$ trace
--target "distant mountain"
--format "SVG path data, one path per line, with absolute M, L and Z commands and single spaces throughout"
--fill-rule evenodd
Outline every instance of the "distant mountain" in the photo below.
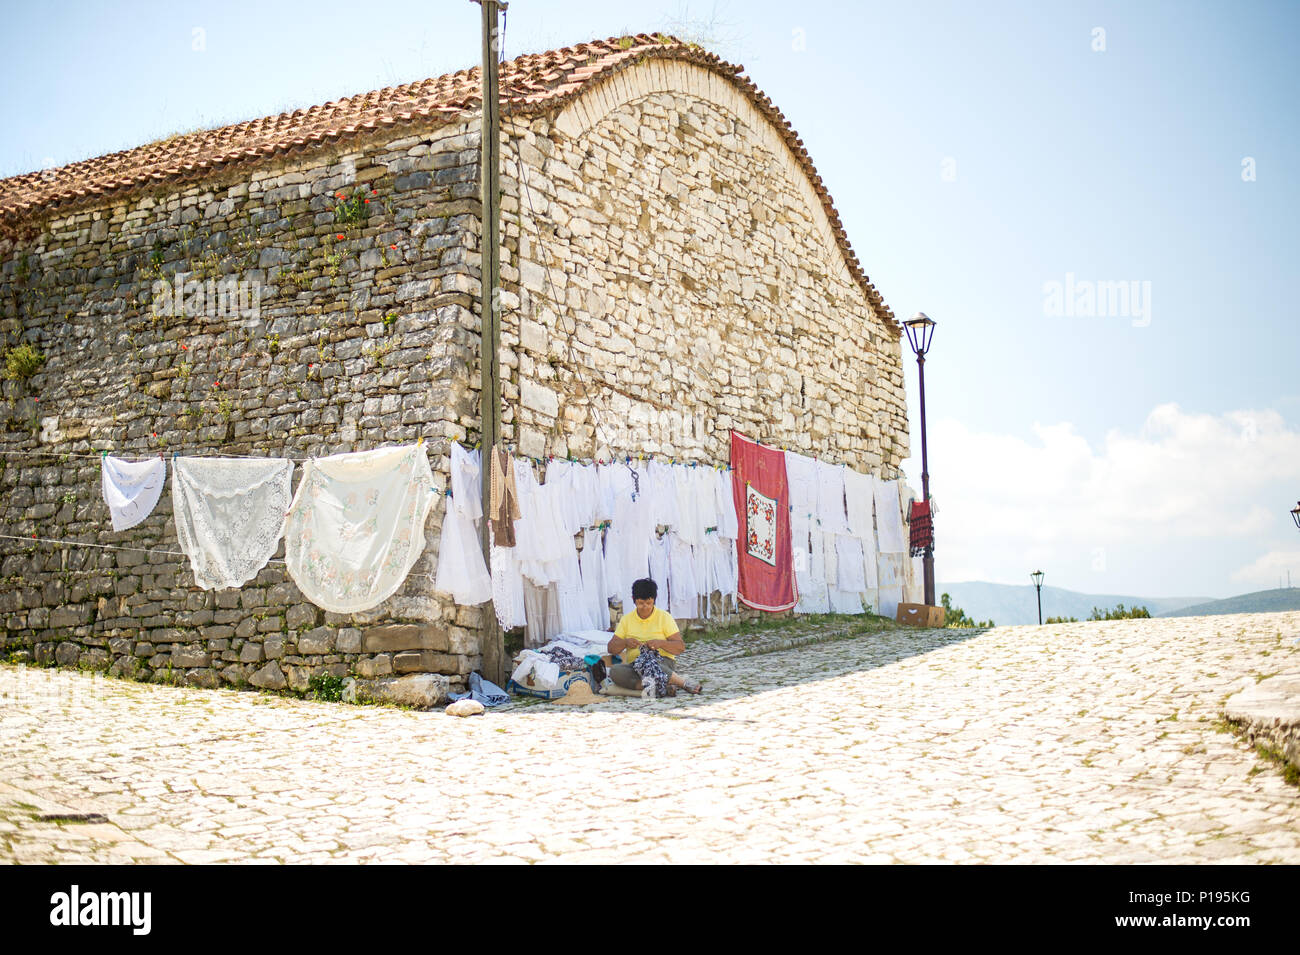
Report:
M 983 582 L 936 583 L 936 597 L 944 593 L 949 593 L 953 605 L 963 610 L 974 619 L 981 621 L 991 619 L 998 625 L 1035 624 L 1038 620 L 1036 594 L 1033 585 L 1006 585 Z M 1087 594 L 1045 585 L 1042 589 L 1042 618 L 1065 616 L 1086 620 L 1094 608 L 1110 609 L 1122 602 L 1125 607 L 1144 606 L 1153 616 L 1164 615 L 1196 605 L 1205 605 L 1213 598 L 1199 597 L 1153 598 L 1127 595 Z
M 1244 613 L 1256 613 L 1300 610 L 1300 588 L 1293 587 L 1261 591 L 1203 603 L 1163 612 L 1158 616 L 1196 616 Z

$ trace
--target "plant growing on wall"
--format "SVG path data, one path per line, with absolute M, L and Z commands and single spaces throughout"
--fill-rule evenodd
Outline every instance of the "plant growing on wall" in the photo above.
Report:
M 23 343 L 8 350 L 5 355 L 6 377 L 12 380 L 23 381 L 29 379 L 38 372 L 46 360 L 46 356 L 29 343 Z
M 345 226 L 362 223 L 369 213 L 370 196 L 374 194 L 362 189 L 356 189 L 351 198 L 346 198 L 343 192 L 336 193 L 336 201 L 334 207 L 334 219 L 337 224 Z

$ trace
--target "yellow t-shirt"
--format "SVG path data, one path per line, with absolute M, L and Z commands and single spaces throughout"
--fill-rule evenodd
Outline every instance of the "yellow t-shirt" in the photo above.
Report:
M 622 638 L 634 638 L 641 641 L 664 640 L 674 634 L 679 633 L 680 629 L 672 617 L 665 611 L 656 607 L 648 618 L 641 618 L 634 610 L 623 615 L 615 629 L 615 636 Z M 622 651 L 619 655 L 624 663 L 630 663 L 636 659 L 640 652 L 640 646 Z M 661 655 L 671 658 L 677 656 L 660 650 Z

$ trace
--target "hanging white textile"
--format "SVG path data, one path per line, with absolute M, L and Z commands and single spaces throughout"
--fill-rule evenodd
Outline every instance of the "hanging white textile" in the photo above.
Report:
M 104 454 L 101 458 L 101 481 L 103 498 L 109 509 L 113 530 L 122 531 L 140 524 L 151 514 L 161 495 L 166 478 L 166 464 L 162 457 L 136 461 L 129 461 Z
M 580 557 L 580 564 L 583 586 L 583 597 L 588 609 L 588 614 L 594 628 L 598 630 L 607 630 L 610 623 L 609 605 L 604 579 L 603 532 L 597 529 L 587 529 L 584 533 L 584 542 Z
M 715 493 L 718 512 L 718 537 L 733 541 L 739 537 L 738 520 L 734 502 L 734 488 L 730 469 L 721 468 L 714 472 Z
M 690 544 L 674 532 L 670 532 L 666 537 L 668 541 L 669 567 L 669 614 L 675 619 L 693 619 L 699 615 L 698 602 L 698 593 L 694 553 Z
M 862 542 L 856 537 L 844 535 L 836 535 L 835 541 L 838 559 L 838 586 L 840 590 L 857 593 L 867 590 L 867 582 Z
M 911 559 L 904 553 L 881 553 L 878 558 L 879 578 L 879 590 L 880 614 L 892 618 L 896 617 L 898 603 L 904 601 L 907 567 Z
M 818 460 L 817 465 L 818 493 L 818 503 L 817 514 L 821 522 L 823 530 L 828 533 L 841 534 L 849 533 L 845 501 L 844 466 Z
M 561 561 L 562 571 L 555 585 L 558 600 L 560 621 L 563 631 L 588 630 L 594 625 L 590 606 L 586 600 L 578 553 L 571 545 L 569 554 Z
M 695 478 L 695 470 L 682 464 L 674 467 L 674 486 L 679 520 L 674 529 L 675 533 L 689 544 L 697 544 L 702 540 L 704 529 L 702 508 L 698 493 L 698 483 Z
M 923 556 L 907 558 L 904 589 L 904 598 L 905 602 L 924 604 L 924 581 Z
M 285 525 L 287 571 L 307 599 L 330 612 L 349 613 L 370 609 L 397 592 L 425 547 L 425 522 L 436 498 L 431 468 L 421 444 L 308 459 Z
M 874 482 L 871 476 L 846 468 L 843 473 L 848 525 L 852 534 L 863 540 L 874 540 L 875 535 L 873 518 L 874 506 Z
M 680 522 L 676 492 L 675 476 L 676 466 L 652 460 L 647 467 L 653 493 L 653 519 L 655 525 L 673 529 L 677 528 Z
M 617 553 L 617 567 L 621 575 L 615 598 L 621 600 L 625 614 L 633 608 L 632 585 L 636 580 L 646 577 L 649 571 L 649 548 L 654 526 L 650 499 L 642 490 L 643 485 L 648 485 L 648 476 L 645 468 L 635 468 L 630 463 L 615 466 L 615 482 L 616 490 L 615 513 L 606 542 L 606 555 L 608 559 L 611 549 Z
M 482 516 L 481 453 L 479 449 L 466 449 L 454 441 L 451 445 L 450 471 L 451 475 L 451 488 L 455 509 L 472 521 L 478 521 Z
M 808 516 L 797 513 L 792 506 L 790 523 L 791 527 L 793 565 L 797 590 L 799 595 L 799 602 L 794 609 L 796 613 L 807 613 L 816 612 L 808 608 L 817 603 L 816 586 L 813 578 L 810 548 L 810 530 L 811 526 Z
M 884 481 L 877 477 L 873 477 L 878 549 L 879 554 L 900 553 L 907 550 L 904 539 L 901 508 L 897 481 Z M 886 586 L 882 580 L 881 587 Z
M 694 496 L 697 502 L 699 523 L 698 530 L 698 539 L 693 543 L 697 546 L 703 543 L 708 533 L 709 528 L 717 528 L 720 521 L 716 480 L 716 470 L 710 466 L 696 466 L 690 467 L 694 489 Z
M 492 579 L 484 561 L 476 527 L 473 521 L 462 513 L 454 503 L 454 497 L 447 496 L 443 520 L 434 589 L 452 596 L 457 604 L 469 606 L 477 605 L 493 597 Z
M 896 619 L 898 604 L 902 602 L 903 591 L 901 587 L 891 587 L 887 588 L 882 586 L 878 591 L 879 615 L 892 619 Z
M 234 588 L 253 578 L 275 553 L 285 526 L 285 513 L 289 506 L 293 462 L 286 459 L 176 457 L 173 464 L 172 490 L 175 526 L 181 549 L 189 558 L 197 586 L 203 589 Z
M 493 544 L 490 549 L 490 559 L 494 609 L 501 627 L 504 631 L 526 625 L 526 616 L 522 576 L 514 556 L 514 547 L 496 547 L 493 533 Z
M 796 583 L 799 587 L 800 600 L 796 608 L 797 612 L 825 614 L 830 611 L 827 571 L 824 540 L 826 536 L 816 524 L 812 523 L 808 528 L 809 543 L 808 552 L 807 592 L 803 588 L 803 584 L 796 574 Z
M 721 579 L 724 585 L 721 589 L 723 610 L 726 611 L 729 597 L 732 611 L 739 611 L 738 582 L 738 553 L 736 540 L 732 539 L 721 538 Z
M 787 450 L 785 454 L 789 500 L 792 515 L 799 515 L 808 524 L 818 519 L 818 462 L 813 458 Z
M 662 537 L 653 537 L 650 543 L 649 552 L 649 566 L 650 576 L 659 586 L 660 602 L 666 605 L 669 603 L 668 595 L 669 581 L 669 542 L 666 534 Z

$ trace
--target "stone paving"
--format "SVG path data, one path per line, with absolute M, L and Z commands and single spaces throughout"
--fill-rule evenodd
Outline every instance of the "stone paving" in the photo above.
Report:
M 1227 696 L 1276 673 L 1300 670 L 1300 612 L 1006 627 L 979 632 L 894 630 L 744 657 L 733 644 L 693 644 L 682 664 L 707 682 L 705 696 L 653 701 L 619 698 L 584 708 L 520 702 L 478 717 L 310 702 L 229 690 L 184 689 L 93 678 L 81 673 L 0 667 L 0 859 L 9 862 L 700 862 L 1098 862 L 1123 863 L 1300 862 L 1300 791 L 1217 723 Z

